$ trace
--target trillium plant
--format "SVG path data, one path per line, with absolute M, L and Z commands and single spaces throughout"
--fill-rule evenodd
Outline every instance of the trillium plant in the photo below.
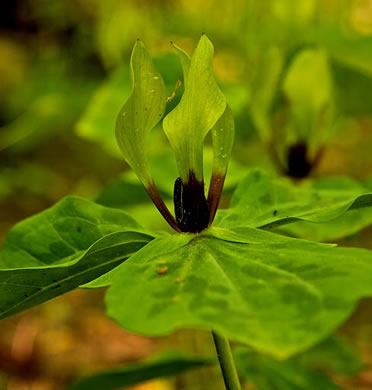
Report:
M 126 160 L 145 187 L 152 200 L 171 227 L 178 232 L 199 233 L 212 224 L 216 212 L 223 187 L 234 138 L 234 122 L 231 111 L 214 78 L 212 64 L 214 51 L 211 42 L 203 35 L 191 59 L 185 52 L 174 44 L 172 44 L 182 64 L 184 76 L 184 93 L 180 102 L 175 109 L 164 118 L 163 127 L 175 154 L 180 177 L 175 180 L 174 191 L 174 205 L 175 219 L 169 211 L 160 196 L 150 172 L 146 153 L 148 132 L 163 118 L 167 97 L 163 80 L 153 67 L 151 59 L 142 42 L 137 41 L 132 54 L 131 62 L 132 94 L 120 112 L 116 123 L 116 136 L 121 150 Z M 213 172 L 207 198 L 205 194 L 203 170 L 203 145 L 205 137 L 211 131 L 212 135 L 214 154 Z
M 319 226 L 330 221 L 344 221 L 347 215 L 358 215 L 372 205 L 372 194 L 359 188 L 346 191 L 323 189 L 300 190 L 287 179 L 277 179 L 259 169 L 250 169 L 236 188 L 228 209 L 217 211 L 233 146 L 234 124 L 232 113 L 213 75 L 213 45 L 206 36 L 202 35 L 192 57 L 173 43 L 173 48 L 182 65 L 184 92 L 178 105 L 163 119 L 167 102 L 165 85 L 142 42 L 136 41 L 130 63 L 132 92 L 117 117 L 116 136 L 125 159 L 138 176 L 153 202 L 172 229 L 173 233 L 147 231 L 123 210 L 105 207 L 74 196 L 66 197 L 53 207 L 18 224 L 9 231 L 0 253 L 0 318 L 4 318 L 42 303 L 77 287 L 92 288 L 109 287 L 105 298 L 108 315 L 129 331 L 148 336 L 163 336 L 181 328 L 211 329 L 226 389 L 241 389 L 230 347 L 230 340 L 277 359 L 286 359 L 309 348 L 328 336 L 352 313 L 359 299 L 372 295 L 372 252 L 364 249 L 340 248 L 333 244 L 324 244 L 278 234 L 278 230 L 300 221 Z M 179 177 L 169 178 L 174 184 L 174 213 L 169 210 L 156 186 L 148 161 L 148 134 L 161 121 L 178 166 Z M 212 172 L 207 192 L 203 166 L 203 143 L 209 131 L 212 139 L 213 155 Z M 115 372 L 116 387 L 134 383 L 125 380 L 132 375 L 127 371 Z M 164 370 L 164 363 L 155 363 L 161 372 L 171 374 L 174 370 Z M 95 378 L 105 389 L 105 378 L 114 378 L 110 375 Z M 90 388 L 87 381 L 72 387 L 76 389 Z M 191 366 L 190 362 L 182 362 L 183 368 Z M 151 379 L 147 372 L 142 379 Z

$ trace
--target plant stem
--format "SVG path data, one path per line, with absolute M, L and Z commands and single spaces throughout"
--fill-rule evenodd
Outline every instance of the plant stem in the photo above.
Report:
M 241 388 L 234 361 L 233 358 L 231 348 L 229 342 L 227 338 L 219 335 L 212 331 L 212 334 L 217 354 L 225 384 L 226 390 L 241 390 Z

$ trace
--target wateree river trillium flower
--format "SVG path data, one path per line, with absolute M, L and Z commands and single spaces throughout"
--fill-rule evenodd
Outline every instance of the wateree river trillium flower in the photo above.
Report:
M 215 80 L 213 73 L 213 45 L 203 33 L 191 58 L 182 49 L 171 43 L 182 64 L 184 79 L 184 93 L 179 103 L 163 120 L 163 128 L 174 151 L 180 177 L 175 179 L 174 192 L 174 205 L 175 217 L 171 214 L 160 195 L 150 172 L 146 150 L 148 134 L 160 121 L 163 117 L 167 100 L 165 85 L 161 75 L 155 70 L 150 57 L 141 41 L 137 41 L 133 49 L 130 65 L 132 88 L 131 95 L 119 113 L 116 124 L 116 137 L 120 148 L 126 160 L 145 187 L 152 200 L 169 225 L 177 231 L 197 233 L 208 227 L 213 221 L 222 192 L 234 138 L 234 122 L 231 111 Z M 213 155 L 213 168 L 207 197 L 206 198 L 203 171 L 203 145 L 205 136 L 212 131 Z

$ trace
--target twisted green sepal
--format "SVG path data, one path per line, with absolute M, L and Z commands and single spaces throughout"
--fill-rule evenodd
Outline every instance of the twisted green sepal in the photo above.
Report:
M 130 63 L 130 67 L 132 87 L 131 95 L 120 111 L 116 123 L 116 139 L 126 161 L 136 173 L 138 177 L 145 187 L 151 198 L 156 206 L 167 221 L 174 229 L 179 231 L 178 225 L 162 200 L 153 181 L 149 168 L 147 154 L 146 152 L 148 135 L 152 128 L 156 126 L 164 114 L 167 97 L 164 82 L 161 76 L 154 68 L 150 57 L 142 42 L 137 40 L 132 52 Z
M 212 128 L 225 110 L 226 106 L 226 100 L 219 88 L 215 80 L 213 73 L 213 59 L 214 49 L 212 43 L 203 33 L 188 66 L 188 58 L 187 54 L 175 46 L 176 51 L 180 58 L 184 70 L 185 90 L 180 102 L 174 110 L 166 116 L 163 122 L 163 128 L 175 153 L 181 180 L 186 184 L 191 171 L 199 182 L 203 182 L 203 144 L 205 136 Z

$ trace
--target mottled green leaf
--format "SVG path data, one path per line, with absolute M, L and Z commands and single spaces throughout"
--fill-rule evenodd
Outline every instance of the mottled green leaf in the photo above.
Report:
M 280 228 L 284 231 L 296 236 L 320 240 L 327 240 L 340 238 L 358 231 L 372 222 L 372 195 L 367 187 L 345 178 L 323 179 L 305 182 L 301 184 L 294 183 L 288 179 L 275 177 L 261 170 L 253 169 L 240 184 L 234 194 L 229 209 L 220 211 L 217 215 L 215 224 L 222 227 L 248 226 L 269 229 Z M 282 226 L 296 222 L 293 226 Z
M 153 379 L 176 375 L 185 371 L 212 364 L 212 359 L 200 358 L 190 358 L 179 356 L 172 356 L 174 357 L 160 358 L 144 363 L 135 364 L 117 368 L 109 371 L 98 373 L 94 375 L 83 378 L 68 388 L 68 390 L 112 390 L 137 384 Z
M 198 235 L 182 234 L 154 240 L 124 263 L 118 267 L 116 277 L 106 297 L 109 315 L 130 331 L 151 336 L 161 336 L 180 328 L 191 327 L 210 329 L 225 335 L 230 339 L 248 344 L 261 351 L 283 358 L 304 350 L 329 334 L 349 316 L 360 298 L 372 295 L 372 252 L 360 249 L 342 248 L 285 237 L 257 229 L 245 228 L 227 230 L 214 228 Z
M 191 63 L 187 73 L 187 58 L 183 55 L 183 63 L 186 74 L 187 83 L 185 85 L 185 90 L 180 102 L 175 109 L 166 116 L 163 122 L 164 130 L 175 153 L 181 179 L 187 182 L 190 169 L 194 172 L 199 180 L 203 180 L 203 142 L 206 135 L 225 111 L 226 103 L 225 98 L 216 83 L 213 73 L 213 56 L 214 50 L 212 44 L 206 36 L 203 34 L 191 59 Z M 179 49 L 177 54 L 181 55 Z
M 141 181 L 146 186 L 150 185 L 152 181 L 151 175 L 148 167 L 147 154 L 147 139 L 150 131 L 160 120 L 164 113 L 166 102 L 166 95 L 165 86 L 162 77 L 154 68 L 151 59 L 142 42 L 137 41 L 133 49 L 130 66 L 131 70 L 132 92 L 129 98 L 119 113 L 116 123 L 116 137 L 120 148 L 126 160 L 135 172 Z

